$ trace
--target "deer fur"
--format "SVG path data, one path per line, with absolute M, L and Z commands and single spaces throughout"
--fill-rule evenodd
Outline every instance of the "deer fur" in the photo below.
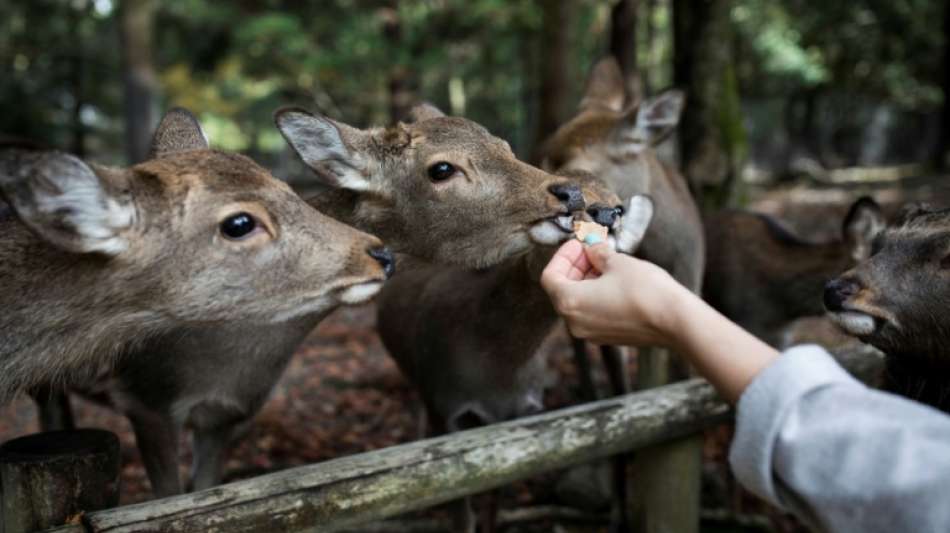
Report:
M 950 285 L 947 280 L 950 264 L 950 209 L 937 209 L 922 205 L 907 207 L 897 223 L 884 229 L 868 240 L 868 255 L 855 266 L 826 285 L 823 299 L 830 318 L 844 331 L 881 350 L 887 356 L 884 383 L 886 389 L 950 412 L 950 322 L 945 311 L 950 301 Z
M 0 281 L 5 312 L 0 317 L 0 401 L 7 401 L 16 393 L 37 385 L 81 380 L 113 364 L 116 357 L 180 327 L 242 320 L 271 323 L 275 316 L 298 317 L 339 291 L 360 284 L 380 285 L 384 270 L 365 253 L 366 248 L 380 245 L 379 241 L 328 219 L 310 208 L 285 185 L 245 157 L 197 146 L 125 169 L 88 164 L 75 157 L 57 152 L 5 149 L 0 152 L 0 188 L 14 215 L 0 219 Z M 257 228 L 240 240 L 226 239 L 219 228 L 222 221 L 242 211 L 257 220 Z M 330 270 L 314 268 L 327 260 L 321 242 L 331 231 L 339 247 L 330 253 L 339 259 L 338 267 Z M 168 115 L 176 122 L 194 121 L 188 112 L 176 109 Z
M 320 182 L 332 189 L 308 201 L 311 205 L 345 223 L 382 237 L 397 252 L 416 255 L 426 260 L 476 267 L 487 267 L 530 248 L 535 242 L 554 243 L 567 237 L 571 211 L 580 197 L 580 188 L 563 177 L 553 176 L 517 160 L 506 143 L 469 120 L 445 116 L 429 105 L 415 109 L 416 122 L 385 128 L 361 130 L 299 109 L 282 109 L 275 114 L 277 127 Z M 182 491 L 178 471 L 178 433 L 185 424 L 194 431 L 193 487 L 200 490 L 220 483 L 225 454 L 230 441 L 261 407 L 296 348 L 326 313 L 321 311 L 285 323 L 271 325 L 250 321 L 215 326 L 164 337 L 140 349 L 142 353 L 119 371 L 109 389 L 114 402 L 131 419 L 155 494 L 166 495 Z M 445 160 L 459 170 L 448 179 L 435 183 L 428 174 L 430 167 Z M 483 247 L 484 242 L 496 242 L 497 247 Z
M 554 246 L 539 244 L 526 253 L 487 270 L 476 270 L 435 266 L 417 268 L 394 277 L 379 296 L 377 324 L 383 343 L 402 371 L 415 387 L 426 409 L 429 426 L 434 434 L 463 430 L 540 412 L 543 408 L 543 391 L 550 382 L 545 354 L 538 349 L 560 319 L 539 282 L 541 272 L 555 252 Z M 581 182 L 588 208 L 581 215 L 609 226 L 609 242 L 624 253 L 632 253 L 645 233 L 653 214 L 652 203 L 647 196 L 635 196 L 624 207 L 617 196 L 602 182 L 590 176 L 575 176 Z M 468 503 L 456 509 L 455 528 L 460 531 L 473 531 L 474 523 Z M 624 216 L 617 216 L 625 208 Z
M 718 212 L 706 218 L 706 240 L 708 244 L 703 296 L 713 307 L 757 336 L 774 345 L 778 345 L 782 328 L 797 318 L 824 314 L 820 296 L 827 281 L 857 263 L 866 254 L 867 242 L 884 226 L 884 219 L 879 206 L 869 197 L 862 197 L 853 204 L 842 223 L 842 231 L 840 240 L 817 243 L 805 241 L 792 234 L 776 220 L 766 215 L 746 211 L 730 210 Z

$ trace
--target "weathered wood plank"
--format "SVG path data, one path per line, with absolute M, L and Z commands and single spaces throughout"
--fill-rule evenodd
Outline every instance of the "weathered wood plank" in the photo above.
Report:
M 203 532 L 332 531 L 427 507 L 490 489 L 531 475 L 674 440 L 730 418 L 730 409 L 705 381 L 696 379 L 663 387 L 506 423 L 296 468 L 199 492 L 86 515 L 86 522 L 92 531 L 125 532 Z M 847 354 L 842 362 L 865 380 L 880 369 L 880 356 L 874 351 L 864 350 Z
M 114 434 L 105 430 L 85 429 L 38 433 L 10 440 L 0 445 L 0 477 L 2 489 L 2 530 L 6 533 L 23 533 L 60 525 L 85 512 L 113 507 L 118 504 L 119 442 Z

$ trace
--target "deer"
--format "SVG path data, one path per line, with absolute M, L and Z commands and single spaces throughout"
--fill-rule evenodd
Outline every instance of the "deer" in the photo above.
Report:
M 425 266 L 394 276 L 377 298 L 377 325 L 383 344 L 421 397 L 431 435 L 460 431 L 537 413 L 543 409 L 543 392 L 549 382 L 545 353 L 539 348 L 560 319 L 540 284 L 541 272 L 554 254 L 555 246 L 539 243 L 527 252 L 487 270 Z M 580 181 L 587 206 L 578 216 L 608 227 L 608 242 L 619 251 L 632 254 L 645 232 L 654 213 L 650 197 L 635 195 L 625 204 L 601 181 L 588 175 L 574 173 L 575 180 Z M 453 526 L 456 531 L 473 531 L 476 525 L 466 498 L 458 503 L 453 514 Z M 483 514 L 483 530 L 493 530 L 493 512 Z M 494 246 L 493 242 L 485 242 L 483 248 Z
M 4 311 L 0 316 L 0 402 L 30 388 L 81 381 L 124 360 L 125 356 L 154 339 L 186 327 L 249 320 L 270 324 L 294 319 L 336 300 L 376 293 L 384 280 L 384 268 L 373 255 L 383 253 L 381 241 L 317 213 L 284 184 L 245 156 L 209 149 L 202 143 L 194 116 L 178 108 L 165 118 L 185 133 L 155 147 L 162 157 L 127 168 L 100 166 L 62 152 L 8 147 L 0 150 L 0 190 L 8 207 L 0 215 L 0 281 Z M 164 151 L 172 142 L 182 141 L 184 150 Z
M 898 221 L 884 228 L 867 241 L 868 255 L 850 269 L 828 282 L 824 288 L 822 299 L 829 318 L 845 332 L 885 353 L 884 388 L 950 413 L 950 359 L 947 354 L 950 326 L 945 311 L 950 300 L 947 277 L 950 266 L 950 209 L 939 209 L 923 204 L 906 206 Z
M 635 90 L 628 90 L 619 66 L 614 58 L 608 56 L 598 61 L 591 70 L 577 113 L 542 143 L 538 157 L 542 168 L 556 172 L 585 171 L 602 178 L 619 197 L 626 198 L 639 194 L 651 196 L 655 209 L 655 215 L 635 255 L 665 268 L 681 284 L 696 293 L 700 293 L 705 259 L 705 239 L 700 213 L 684 177 L 672 166 L 660 160 L 655 148 L 675 131 L 685 104 L 683 92 L 671 88 L 643 101 Z M 619 395 L 630 391 L 625 348 L 606 346 L 600 349 L 613 393 Z M 613 476 L 615 480 L 612 528 L 629 529 L 625 491 L 625 463 L 622 457 L 615 460 Z M 639 374 L 643 383 L 665 381 L 667 355 L 657 350 L 654 357 L 640 357 Z M 579 366 L 585 400 L 596 399 L 585 342 L 574 339 L 575 362 Z M 673 363 L 673 372 L 677 378 L 687 377 L 688 371 Z
M 840 239 L 823 242 L 805 241 L 789 232 L 779 221 L 767 215 L 742 210 L 724 210 L 710 215 L 705 219 L 707 250 L 703 296 L 710 305 L 757 336 L 774 345 L 780 344 L 783 328 L 798 318 L 824 315 L 821 297 L 826 282 L 856 264 L 867 254 L 870 238 L 884 227 L 885 221 L 880 207 L 871 197 L 862 197 L 853 203 L 842 222 Z
M 361 129 L 295 107 L 276 111 L 275 124 L 288 143 L 327 191 L 307 200 L 309 205 L 339 221 L 382 238 L 399 257 L 401 266 L 412 259 L 477 268 L 487 267 L 530 249 L 536 243 L 557 243 L 572 231 L 572 213 L 584 204 L 580 187 L 567 178 L 551 175 L 516 159 L 508 144 L 472 121 L 445 115 L 431 105 L 420 105 L 413 110 L 413 121 L 386 128 Z M 228 445 L 260 409 L 298 346 L 325 314 L 322 308 L 296 320 L 279 324 L 247 320 L 179 332 L 140 347 L 138 357 L 128 357 L 107 388 L 113 403 L 130 419 L 154 493 L 163 497 L 183 491 L 178 469 L 178 433 L 186 426 L 192 430 L 194 455 L 190 486 L 197 491 L 220 483 Z M 480 245 L 485 241 L 497 244 L 489 250 Z

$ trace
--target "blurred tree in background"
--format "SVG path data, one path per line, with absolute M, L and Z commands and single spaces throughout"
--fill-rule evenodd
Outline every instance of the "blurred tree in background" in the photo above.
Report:
M 855 3 L 808 0 L 417 0 L 236 1 L 184 0 L 6 0 L 0 18 L 0 58 L 5 66 L 0 82 L 0 134 L 30 138 L 110 163 L 144 158 L 144 143 L 161 110 L 177 104 L 197 111 L 216 146 L 244 151 L 283 172 L 291 172 L 284 145 L 270 119 L 281 105 L 300 105 L 358 125 L 385 124 L 401 118 L 412 103 L 426 99 L 452 113 L 469 117 L 509 140 L 519 155 L 529 159 L 536 144 L 573 110 L 590 64 L 610 50 L 619 57 L 627 73 L 636 72 L 646 95 L 677 83 L 690 94 L 681 132 L 681 156 L 694 187 L 709 188 L 715 204 L 740 202 L 742 179 L 774 179 L 847 166 L 943 161 L 950 133 L 947 110 L 947 7 L 940 0 L 863 0 Z

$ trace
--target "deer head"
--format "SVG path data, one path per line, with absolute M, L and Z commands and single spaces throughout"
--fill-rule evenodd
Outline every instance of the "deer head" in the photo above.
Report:
M 413 110 L 414 121 L 387 128 L 360 129 L 298 109 L 278 110 L 274 119 L 283 136 L 322 182 L 336 190 L 311 200 L 312 204 L 335 217 L 382 237 L 394 250 L 432 261 L 482 268 L 528 251 L 533 243 L 555 244 L 571 237 L 571 212 L 583 207 L 583 199 L 578 185 L 517 160 L 506 142 L 494 136 L 478 124 L 462 118 L 446 116 L 432 106 L 422 105 Z
M 560 127 L 544 145 L 541 152 L 542 168 L 564 170 L 576 169 L 588 171 L 602 178 L 616 190 L 624 190 L 619 185 L 627 183 L 647 185 L 651 175 L 664 175 L 653 148 L 665 139 L 675 130 L 684 106 L 684 96 L 679 90 L 669 90 L 645 101 L 626 98 L 623 76 L 614 58 L 606 58 L 597 63 L 591 73 L 577 115 Z M 650 190 L 641 186 L 638 190 Z
M 183 322 L 200 322 L 239 319 L 281 321 L 341 301 L 359 301 L 374 293 L 390 268 L 379 240 L 317 213 L 280 181 L 246 157 L 210 149 L 198 122 L 189 112 L 178 108 L 167 113 L 156 133 L 149 161 L 123 169 L 88 164 L 68 154 L 19 150 L 4 150 L 0 170 L 0 188 L 23 223 L 57 253 L 58 268 L 68 269 L 72 263 L 100 272 L 104 279 L 137 296 L 142 306 Z M 97 288 L 103 297 L 112 291 L 106 286 Z M 93 286 L 76 289 L 96 293 Z

